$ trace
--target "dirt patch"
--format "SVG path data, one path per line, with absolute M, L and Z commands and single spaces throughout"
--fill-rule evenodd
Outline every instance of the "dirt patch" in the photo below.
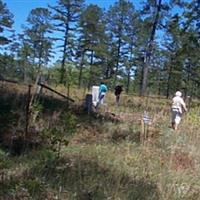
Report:
M 176 152 L 172 154 L 172 168 L 176 170 L 176 171 L 190 169 L 194 169 L 195 167 L 195 162 L 193 158 L 187 153 L 183 152 L 175 151 Z
M 70 143 L 77 144 L 88 144 L 99 143 L 106 139 L 106 138 L 105 134 L 102 134 L 97 128 L 88 126 L 89 127 L 80 127 L 77 134 L 75 134 L 73 138 L 70 142 Z
M 132 113 L 125 113 L 121 112 L 120 114 L 119 112 L 119 119 L 124 122 L 134 122 L 134 124 L 139 124 L 141 120 L 141 115 L 140 114 Z

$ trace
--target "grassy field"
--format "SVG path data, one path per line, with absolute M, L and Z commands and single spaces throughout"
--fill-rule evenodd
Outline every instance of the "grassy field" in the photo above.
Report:
M 98 109 L 97 113 L 88 115 L 81 106 L 85 91 L 72 89 L 70 95 L 77 100 L 75 105 L 69 106 L 61 99 L 51 94 L 46 97 L 41 97 L 38 103 L 33 106 L 32 113 L 35 119 L 30 122 L 28 135 L 24 136 L 24 114 L 25 110 L 23 102 L 26 102 L 26 96 L 16 89 L 3 87 L 0 99 L 1 111 L 0 115 L 1 123 L 0 132 L 1 136 L 0 163 L 0 199 L 5 200 L 24 199 L 34 199 L 91 200 L 196 200 L 200 199 L 200 142 L 199 138 L 200 128 L 200 102 L 196 100 L 192 101 L 189 112 L 184 114 L 182 122 L 178 131 L 173 131 L 170 127 L 170 101 L 165 99 L 132 96 L 123 94 L 119 107 L 115 104 L 113 94 L 109 93 L 106 98 L 106 103 Z M 142 120 L 144 112 L 148 113 L 152 120 L 151 124 L 144 127 Z M 56 89 L 65 93 L 65 88 L 60 87 Z M 18 144 L 13 144 L 14 138 L 18 138 Z

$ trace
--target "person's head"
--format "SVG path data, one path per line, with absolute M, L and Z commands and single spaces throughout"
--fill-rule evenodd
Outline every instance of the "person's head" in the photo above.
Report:
M 101 85 L 104 84 L 105 84 L 102 80 L 100 83 Z
M 175 94 L 175 96 L 180 97 L 182 96 L 182 93 L 179 91 L 178 90 Z

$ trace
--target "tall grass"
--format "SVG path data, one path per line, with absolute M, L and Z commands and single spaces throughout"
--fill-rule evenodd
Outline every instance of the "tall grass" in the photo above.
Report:
M 120 120 L 116 122 L 103 119 L 94 118 L 83 113 L 77 115 L 71 111 L 76 120 L 72 120 L 76 130 L 69 135 L 70 123 L 65 120 L 71 117 L 62 114 L 62 110 L 57 107 L 50 107 L 55 111 L 41 114 L 36 121 L 38 124 L 38 130 L 46 130 L 40 133 L 45 134 L 49 137 L 43 137 L 44 148 L 36 149 L 31 151 L 27 154 L 16 157 L 9 157 L 9 162 L 6 162 L 7 154 L 2 152 L 0 155 L 3 159 L 4 164 L 1 165 L 1 171 L 7 167 L 6 173 L 11 175 L 12 178 L 3 182 L 4 189 L 0 189 L 0 194 L 3 199 L 59 199 L 82 200 L 94 199 L 99 200 L 105 199 L 118 200 L 195 200 L 200 199 L 200 164 L 199 115 L 200 111 L 198 101 L 193 103 L 189 112 L 184 115 L 178 131 L 175 131 L 170 128 L 170 100 L 150 98 L 142 98 L 122 95 L 121 101 L 119 106 L 115 105 L 114 94 L 108 93 L 106 97 L 106 104 L 97 111 L 103 114 L 110 112 L 118 116 Z M 143 144 L 140 138 L 142 122 L 141 121 L 145 111 L 152 119 L 152 123 L 148 127 L 148 137 Z M 68 141 L 67 145 L 61 143 L 59 158 L 50 141 L 58 132 Z M 78 91 L 74 91 L 74 97 L 79 95 Z M 48 103 L 42 105 L 46 108 Z M 82 93 L 77 99 L 81 99 Z

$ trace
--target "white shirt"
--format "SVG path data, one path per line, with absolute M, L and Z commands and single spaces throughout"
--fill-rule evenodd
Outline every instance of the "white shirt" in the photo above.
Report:
M 185 103 L 183 99 L 181 97 L 177 96 L 175 96 L 172 100 L 172 109 L 178 109 L 181 114 L 182 112 L 182 106 L 185 107 Z

